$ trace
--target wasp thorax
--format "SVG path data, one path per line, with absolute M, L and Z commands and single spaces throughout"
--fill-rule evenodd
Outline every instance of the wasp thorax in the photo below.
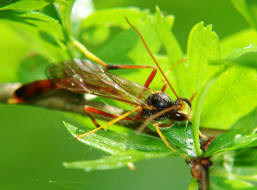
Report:
M 152 116 L 160 111 L 161 111 L 172 106 L 173 104 L 171 100 L 166 94 L 162 93 L 155 93 L 157 94 L 152 94 L 148 97 L 146 101 L 148 105 L 152 107 L 152 109 L 148 109 L 144 108 L 142 113 L 144 117 L 148 118 Z M 167 112 L 154 119 L 154 120 L 159 121 L 166 120 L 164 119 L 169 119 L 170 115 L 169 112 Z
M 155 94 L 151 94 L 147 99 L 147 103 L 149 106 L 153 106 L 154 107 L 158 110 L 162 110 L 167 108 L 171 106 L 172 105 L 172 101 L 171 100 L 166 94 L 162 93 L 159 93 Z

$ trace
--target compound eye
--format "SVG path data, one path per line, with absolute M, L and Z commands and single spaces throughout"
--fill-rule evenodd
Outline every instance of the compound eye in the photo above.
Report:
M 191 104 L 189 100 L 185 98 L 181 97 L 180 100 L 181 98 L 182 102 L 186 102 L 190 107 L 191 109 Z M 179 100 L 175 100 L 177 101 L 173 104 L 177 105 L 181 105 L 182 106 L 180 101 Z
M 176 114 L 171 114 L 171 119 L 175 120 L 176 121 L 181 121 L 186 120 L 187 117 L 183 114 L 176 112 Z

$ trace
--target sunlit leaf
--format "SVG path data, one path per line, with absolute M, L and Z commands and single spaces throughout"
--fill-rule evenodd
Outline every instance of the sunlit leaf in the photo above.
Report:
M 79 141 L 85 144 L 93 147 L 105 152 L 112 154 L 113 155 L 102 159 L 90 161 L 80 161 L 76 162 L 64 163 L 65 167 L 72 168 L 83 169 L 87 171 L 98 169 L 110 169 L 122 167 L 126 166 L 131 163 L 146 159 L 165 157 L 170 155 L 173 153 L 167 149 L 160 139 L 144 134 L 136 135 L 136 133 L 132 131 L 130 133 L 126 133 L 109 131 L 100 131 L 96 134 L 92 134 L 86 137 L 82 137 Z M 82 132 L 76 127 L 68 123 L 64 123 L 69 132 L 75 137 Z
M 128 151 L 119 153 L 112 155 L 114 156 L 109 156 L 104 158 L 90 161 L 81 161 L 66 163 L 64 163 L 65 168 L 82 169 L 86 171 L 97 170 L 101 170 L 114 169 L 123 167 L 127 166 L 131 163 L 141 161 L 139 160 L 144 160 L 148 159 L 165 157 L 169 155 L 166 151 L 166 153 L 162 152 L 142 152 L 134 150 L 130 150 Z
M 212 60 L 219 60 L 220 58 L 219 40 L 217 35 L 212 31 L 212 26 L 210 25 L 205 27 L 202 22 L 195 25 L 190 32 L 188 40 L 187 55 L 188 62 L 185 68 L 185 72 L 187 72 L 186 78 L 184 80 L 188 81 L 187 85 L 184 91 L 187 97 L 189 97 L 196 93 L 197 95 L 193 103 L 193 120 L 192 118 L 193 126 L 193 137 L 197 154 L 200 155 L 201 153 L 199 139 L 199 129 L 200 123 L 202 126 L 202 115 L 201 113 L 206 94 L 213 83 L 216 80 L 223 68 L 222 66 L 214 66 L 207 64 Z
M 222 68 L 216 66 L 208 65 L 209 61 L 216 60 L 220 60 L 220 52 L 219 41 L 218 37 L 216 33 L 212 31 L 212 26 L 210 25 L 206 26 L 206 28 L 202 22 L 195 25 L 190 32 L 188 40 L 187 54 L 188 62 L 187 68 L 186 73 L 187 71 L 187 76 L 186 80 L 191 82 L 185 87 L 187 92 L 186 94 L 188 98 L 195 93 L 199 93 L 201 89 L 205 86 L 207 81 L 216 73 Z
M 214 155 L 218 153 L 230 150 L 246 148 L 252 147 L 256 147 L 257 145 L 257 136 L 256 129 L 248 130 L 250 129 L 240 129 L 236 130 L 233 130 L 225 133 L 217 137 L 216 138 L 210 145 L 204 155 L 208 157 L 209 156 Z
M 197 180 L 193 178 L 190 183 L 187 190 L 197 190 L 198 188 Z
M 192 127 L 191 123 L 186 126 L 186 124 L 182 122 L 183 123 L 178 123 L 174 124 L 171 128 L 167 129 L 164 129 L 163 132 L 164 135 L 170 142 L 177 151 L 183 153 L 189 157 L 196 157 L 197 155 L 195 150 L 194 141 L 193 143 Z
M 4 11 L 0 11 L 0 22 L 5 25 L 9 27 L 19 35 L 21 40 L 22 40 L 30 46 L 33 51 L 45 57 L 50 61 L 56 62 L 69 59 L 69 54 L 67 49 L 65 45 L 65 40 L 63 32 L 59 22 L 45 15 L 38 12 L 26 12 Z
M 221 128 L 225 129 L 231 127 L 233 123 L 237 121 L 241 117 L 248 113 L 257 106 L 257 100 L 255 95 L 257 92 L 256 84 L 257 80 L 256 75 L 256 71 L 248 68 L 235 66 L 228 69 L 216 80 L 206 96 L 202 112 L 201 119 L 201 126 L 213 128 Z
M 257 47 L 257 33 L 255 30 L 251 29 L 247 29 L 231 35 L 221 40 L 220 47 L 221 47 L 221 51 L 222 59 L 232 59 L 236 57 L 238 57 L 244 53 L 254 51 L 256 51 Z
M 170 152 L 168 148 L 164 145 L 160 139 L 155 137 L 143 134 L 138 135 L 137 136 L 135 131 L 125 132 L 116 132 L 108 130 L 109 131 L 99 131 L 95 134 L 79 139 L 82 143 L 92 146 L 106 152 L 113 154 L 123 151 L 126 151 L 130 149 L 142 151 L 165 152 Z M 86 129 L 86 131 L 80 130 L 76 127 L 70 124 L 66 123 L 65 124 L 65 125 L 68 130 L 74 137 L 82 133 L 84 133 L 92 129 L 88 128 L 84 128 Z

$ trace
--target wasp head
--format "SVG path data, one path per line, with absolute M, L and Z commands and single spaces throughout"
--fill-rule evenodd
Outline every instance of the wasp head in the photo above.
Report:
M 189 100 L 185 98 L 180 98 L 180 99 L 175 101 L 173 104 L 173 105 L 177 105 L 177 109 L 171 110 L 171 118 L 178 121 L 187 120 L 192 121 L 192 109 L 191 104 Z

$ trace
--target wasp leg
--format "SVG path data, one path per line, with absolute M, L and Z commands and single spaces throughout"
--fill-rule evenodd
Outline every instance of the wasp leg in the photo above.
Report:
M 160 129 L 159 128 L 159 124 L 157 123 L 155 123 L 154 126 L 157 133 L 160 137 L 163 142 L 169 149 L 175 153 L 176 152 L 177 152 L 174 148 L 173 149 L 167 140 L 164 136 Z M 179 157 L 180 156 L 184 158 L 188 161 L 190 161 L 190 160 L 186 155 L 179 153 Z
M 159 128 L 159 124 L 157 123 L 155 123 L 154 126 L 157 133 L 160 137 L 164 143 L 171 151 L 176 152 L 176 150 L 170 146 L 169 142 L 168 142 L 164 136 Z
M 99 64 L 105 67 L 106 69 L 107 64 L 95 55 L 88 50 L 85 46 L 78 41 L 74 39 L 73 38 L 73 42 L 76 47 L 88 58 L 93 61 L 94 61 Z
M 84 110 L 85 112 L 90 118 L 97 128 L 98 126 L 99 128 L 99 124 L 96 121 L 94 117 L 93 117 L 91 113 L 99 115 L 110 118 L 118 118 L 119 116 L 105 112 L 97 108 L 90 106 L 84 106 Z M 136 120 L 133 118 L 127 117 L 122 120 Z
M 134 112 L 140 110 L 141 108 L 142 107 L 138 106 L 136 107 L 128 112 L 127 112 L 120 116 L 100 126 L 99 125 L 93 117 L 92 116 L 93 120 L 92 121 L 94 122 L 97 127 L 98 125 L 98 127 L 86 133 L 76 136 L 75 138 L 81 138 L 85 136 L 87 136 L 96 132 L 100 130 L 101 129 L 105 129 L 115 123 L 126 118 Z M 96 107 L 95 110 L 97 110 Z
M 203 139 L 208 139 L 209 137 L 205 135 L 199 130 L 199 136 Z

